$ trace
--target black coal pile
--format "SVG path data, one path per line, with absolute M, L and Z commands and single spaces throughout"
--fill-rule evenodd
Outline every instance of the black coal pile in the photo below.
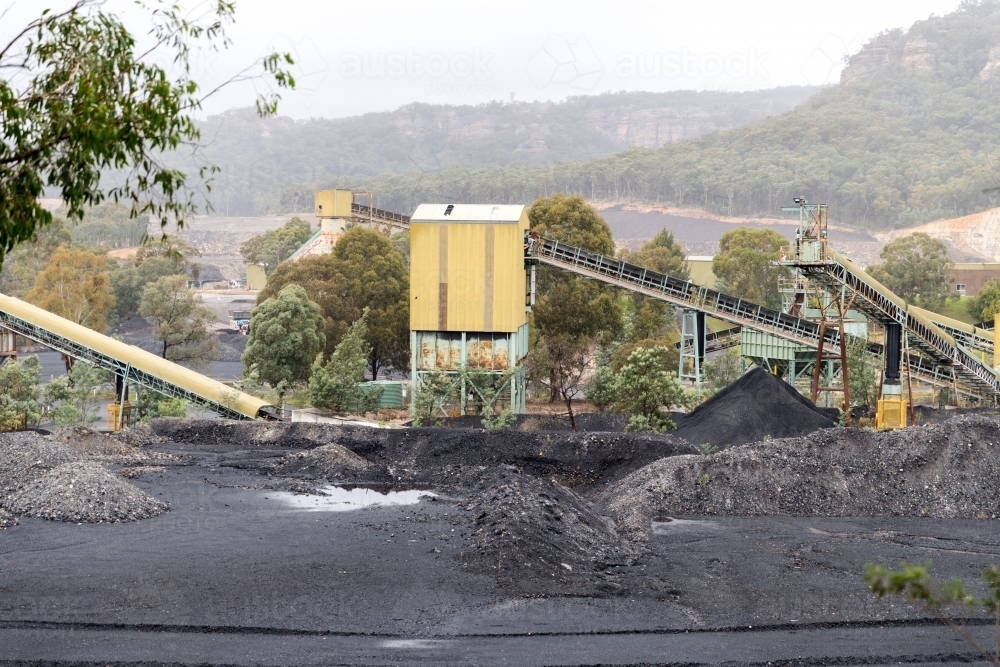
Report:
M 237 362 L 242 360 L 242 356 L 248 341 L 248 336 L 232 330 L 223 330 L 215 333 L 218 343 L 216 361 Z
M 305 479 L 350 484 L 364 483 L 392 485 L 396 479 L 385 465 L 372 465 L 364 458 L 339 444 L 327 444 L 315 448 L 289 453 L 277 460 L 267 463 L 263 470 L 276 475 L 294 475 Z
M 490 470 L 481 476 L 465 509 L 473 513 L 472 535 L 477 551 L 464 556 L 463 562 L 482 572 L 495 575 L 500 586 L 524 594 L 545 594 L 614 595 L 626 589 L 617 582 L 616 569 L 633 563 L 640 553 L 634 545 L 619 539 L 613 521 L 574 492 L 554 482 L 522 474 L 510 467 L 500 466 Z
M 805 437 L 745 445 L 710 455 L 682 456 L 656 461 L 605 490 L 602 496 L 619 522 L 619 528 L 635 538 L 646 536 L 652 518 L 681 514 L 752 516 L 916 516 L 991 519 L 1000 518 L 1000 425 L 994 418 L 964 415 L 944 423 L 883 432 L 854 428 L 825 429 Z
M 81 458 L 78 453 L 61 443 L 54 442 L 34 432 L 0 433 L 0 505 L 28 484 L 49 471 L 63 464 L 77 461 Z
M 772 438 L 800 437 L 820 429 L 834 427 L 834 421 L 791 386 L 762 368 L 755 368 L 745 374 L 738 380 L 713 396 L 680 421 L 672 434 L 698 446 L 708 444 L 719 449 Z
M 496 465 L 513 465 L 532 475 L 557 478 L 560 483 L 571 487 L 605 483 L 619 478 L 661 457 L 698 452 L 693 446 L 670 435 L 627 433 L 597 433 L 497 431 L 429 428 L 385 429 L 305 423 L 226 422 L 219 420 L 158 419 L 151 424 L 153 434 L 176 442 L 206 445 L 219 449 L 245 450 L 256 448 L 276 449 L 285 448 L 308 449 L 337 443 L 373 465 L 354 473 L 356 483 L 363 483 L 365 474 L 378 475 L 372 482 L 381 482 L 382 472 L 387 469 L 394 481 L 406 484 L 443 484 L 461 486 L 470 483 L 477 471 Z
M 152 326 L 147 320 L 141 317 L 135 317 L 120 323 L 115 328 L 114 333 L 122 335 L 127 334 L 151 330 Z

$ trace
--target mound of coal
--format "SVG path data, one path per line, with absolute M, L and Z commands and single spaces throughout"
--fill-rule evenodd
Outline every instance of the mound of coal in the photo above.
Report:
M 80 457 L 76 452 L 64 444 L 55 442 L 34 432 L 14 432 L 12 433 L 0 433 L 0 505 L 3 505 L 8 497 L 45 473 L 63 464 L 77 461 Z
M 366 470 L 372 466 L 368 461 L 339 444 L 328 444 L 308 450 L 287 454 L 276 462 L 272 467 L 276 472 L 289 473 L 300 473 L 308 477 L 335 480 L 354 477 L 353 473 Z M 392 482 L 388 478 L 384 482 Z
M 167 510 L 167 506 L 99 465 L 84 461 L 78 461 L 63 464 L 51 469 L 27 484 L 3 503 L 14 514 L 60 521 L 97 523 L 131 521 L 157 516 Z
M 115 333 L 120 334 L 125 334 L 148 330 L 151 330 L 151 326 L 150 322 L 143 318 L 139 317 L 135 317 L 119 324 L 115 329 Z
M 154 434 L 148 423 L 141 423 L 118 431 L 108 436 L 128 446 L 137 448 L 146 447 L 152 444 L 163 441 L 163 438 Z
M 389 468 L 396 482 L 464 484 L 470 469 L 501 465 L 513 465 L 536 476 L 555 477 L 566 486 L 594 484 L 616 479 L 661 457 L 699 452 L 695 447 L 670 435 L 627 433 L 581 433 L 563 432 L 541 433 L 429 428 L 385 429 L 305 423 L 229 422 L 218 420 L 157 419 L 150 425 L 153 434 L 177 442 L 211 446 L 217 449 L 288 448 L 309 449 L 328 444 L 339 444 L 373 464 L 372 470 Z
M 615 568 L 631 564 L 637 555 L 635 547 L 619 539 L 613 521 L 572 491 L 554 482 L 521 474 L 512 468 L 503 466 L 492 469 L 480 477 L 466 510 L 473 512 L 472 535 L 477 551 L 464 557 L 464 562 L 485 573 L 494 574 L 501 586 L 521 593 L 542 594 L 552 592 L 584 594 L 613 594 L 620 589 L 615 580 Z
M 227 331 L 215 333 L 218 341 L 218 351 L 216 359 L 220 361 L 237 362 L 242 360 L 242 355 L 245 350 L 248 341 L 248 337 L 237 332 L 233 333 Z
M 603 497 L 619 522 L 619 528 L 634 538 L 646 535 L 651 518 L 680 514 L 757 516 L 764 515 L 822 516 L 925 516 L 945 518 L 1000 518 L 1000 427 L 995 419 L 981 416 L 961 416 L 945 423 L 881 432 L 852 428 L 822 430 L 806 437 L 746 445 L 710 455 L 683 456 L 663 459 L 634 472 L 603 492 Z
M 679 422 L 673 434 L 696 445 L 708 444 L 720 448 L 760 441 L 768 437 L 775 438 L 799 437 L 834 425 L 833 421 L 791 386 L 762 368 L 754 368 L 739 379 L 707 400 Z

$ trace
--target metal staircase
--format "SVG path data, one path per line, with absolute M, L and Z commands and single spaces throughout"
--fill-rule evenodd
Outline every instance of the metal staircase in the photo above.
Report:
M 988 352 L 993 352 L 992 342 L 987 342 L 985 330 L 934 315 L 907 303 L 844 256 L 829 247 L 827 239 L 827 207 L 796 200 L 799 206 L 782 209 L 800 212 L 800 221 L 792 256 L 784 263 L 796 268 L 802 275 L 836 293 L 872 320 L 883 324 L 898 323 L 906 340 L 933 364 L 951 369 L 954 377 L 979 393 L 995 400 L 1000 392 L 1000 384 L 992 367 L 974 356 L 969 350 L 975 347 Z

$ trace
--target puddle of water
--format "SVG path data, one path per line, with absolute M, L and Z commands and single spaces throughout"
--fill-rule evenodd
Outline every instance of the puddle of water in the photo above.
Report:
M 670 518 L 670 521 L 655 521 L 651 522 L 652 532 L 655 534 L 663 534 L 683 531 L 698 530 L 714 530 L 722 528 L 717 522 L 704 520 L 688 520 L 684 519 Z
M 382 648 L 405 649 L 431 649 L 450 644 L 452 643 L 447 640 L 411 639 L 406 639 L 402 640 L 387 640 L 382 643 Z
M 382 492 L 367 487 L 347 487 L 327 486 L 320 489 L 327 495 L 295 494 L 287 492 L 270 492 L 267 497 L 277 499 L 290 508 L 311 511 L 348 511 L 373 506 L 387 506 L 410 505 L 418 503 L 421 498 L 436 496 L 428 491 L 415 489 Z

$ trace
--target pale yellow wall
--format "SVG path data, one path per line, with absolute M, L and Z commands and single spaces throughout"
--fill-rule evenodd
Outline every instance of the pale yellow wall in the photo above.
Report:
M 421 331 L 514 332 L 528 320 L 525 308 L 526 281 L 523 256 L 523 233 L 529 226 L 526 212 L 517 223 L 436 223 L 410 222 L 411 259 L 411 329 Z M 439 297 L 442 278 L 447 284 L 447 326 L 441 327 Z M 492 308 L 487 308 L 488 270 L 487 245 L 492 233 Z M 446 263 L 441 264 L 443 246 L 447 248 Z
M 314 200 L 314 212 L 317 217 L 326 218 L 334 217 L 339 218 L 347 218 L 351 217 L 351 205 L 353 201 L 353 193 L 349 190 L 323 190 L 315 193 Z
M 712 289 L 716 287 L 716 278 L 712 269 L 712 260 L 694 260 L 688 259 L 689 275 L 690 279 L 694 284 Z
M 411 259 L 410 278 L 411 306 L 410 310 L 411 330 L 437 330 L 438 324 L 439 256 L 438 252 L 439 242 L 438 225 L 430 223 L 411 223 L 410 230 Z
M 247 288 L 251 290 L 263 290 L 266 285 L 266 275 L 263 267 L 256 265 L 246 265 L 247 279 Z

